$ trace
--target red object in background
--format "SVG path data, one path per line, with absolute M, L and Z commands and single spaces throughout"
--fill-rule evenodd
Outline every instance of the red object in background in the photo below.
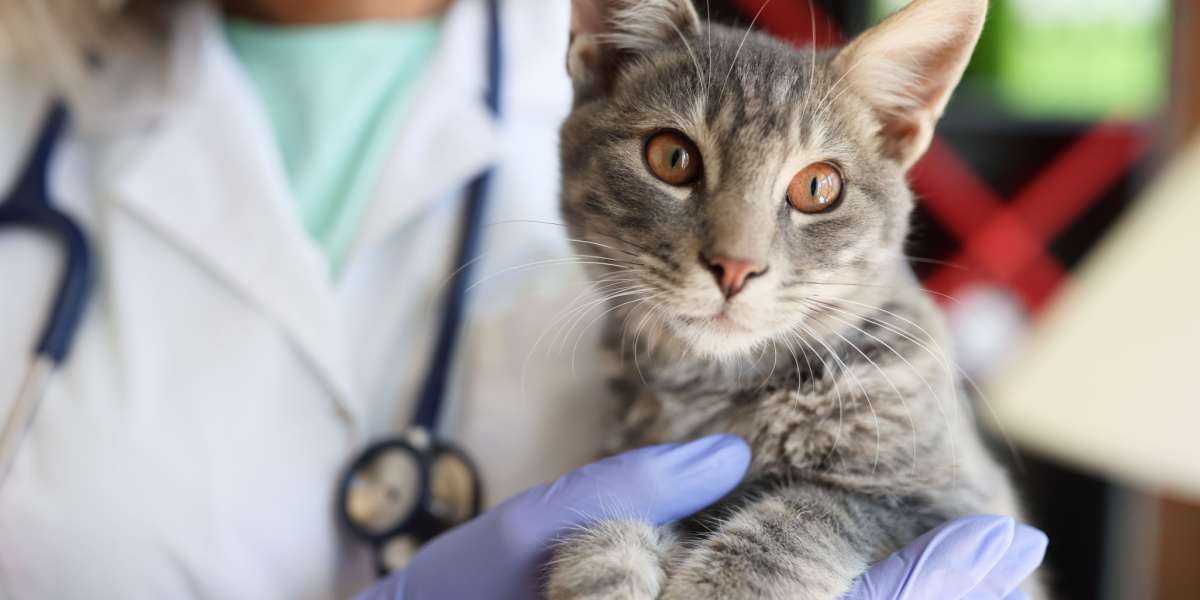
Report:
M 1053 239 L 1101 198 L 1102 194 L 1126 174 L 1147 148 L 1146 140 L 1131 126 L 1102 122 L 1078 138 L 1073 145 L 1047 164 L 1011 201 L 1006 203 L 943 141 L 936 137 L 929 151 L 912 171 L 913 187 L 932 215 L 960 240 L 962 251 L 945 266 L 925 277 L 924 284 L 941 301 L 970 285 L 984 282 L 1009 288 L 1031 314 L 1042 308 L 1066 276 L 1065 268 L 1048 251 Z M 846 39 L 830 17 L 808 0 L 734 0 L 735 5 L 757 25 L 773 35 L 801 46 L 813 41 L 819 48 L 835 45 Z

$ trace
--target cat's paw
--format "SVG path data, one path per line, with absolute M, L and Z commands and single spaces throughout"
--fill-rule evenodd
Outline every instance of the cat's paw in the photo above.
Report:
M 636 520 L 615 520 L 598 522 L 571 534 L 558 544 L 549 567 L 549 575 L 546 593 L 547 600 L 656 600 L 665 581 L 664 558 L 675 540 L 670 532 Z

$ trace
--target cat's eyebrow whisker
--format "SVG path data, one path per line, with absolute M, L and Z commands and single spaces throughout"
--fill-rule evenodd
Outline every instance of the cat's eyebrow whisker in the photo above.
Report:
M 819 101 L 814 106 L 812 112 L 808 115 L 810 120 L 815 122 L 818 116 L 823 116 L 827 102 L 834 90 L 838 88 L 841 84 L 852 71 L 865 61 L 868 56 L 864 55 L 849 68 L 845 71 L 827 88 Z
M 850 82 L 846 80 L 849 75 L 869 58 L 875 55 L 871 52 L 865 52 L 859 59 L 848 68 L 841 75 L 826 91 L 821 101 L 817 104 L 817 108 L 811 116 L 810 120 L 815 121 L 824 118 L 825 112 L 832 108 L 835 103 L 836 98 L 830 100 L 830 96 L 844 81 L 846 90 L 850 88 Z
M 804 95 L 804 104 L 799 111 L 803 116 L 811 105 L 813 95 L 811 92 L 815 84 L 816 74 L 817 39 L 816 26 L 816 11 L 812 0 L 808 0 L 811 26 L 811 62 L 810 71 L 806 79 L 806 89 Z
M 692 61 L 696 71 L 698 89 L 696 94 L 707 102 L 707 93 L 706 89 L 707 83 L 697 57 L 686 37 L 674 22 L 667 21 L 682 42 Z
M 724 95 L 728 82 L 737 63 L 740 53 L 752 32 L 755 25 L 762 14 L 772 0 L 766 0 L 760 8 L 753 18 L 736 50 L 727 74 L 723 81 L 721 90 L 721 94 Z
M 933 396 L 934 401 L 946 422 L 948 430 L 953 429 L 941 405 L 941 400 L 935 390 L 915 366 L 891 346 L 881 339 L 871 334 L 864 329 L 851 322 L 826 312 L 814 316 L 826 316 L 855 330 L 861 334 L 872 339 L 901 359 L 916 376 L 922 381 Z M 904 406 L 912 434 L 912 442 L 913 450 L 912 467 L 913 477 L 917 474 L 918 451 L 918 435 L 911 408 L 904 396 L 900 392 L 889 375 L 873 360 L 863 351 L 840 334 L 836 334 L 850 345 L 880 373 Z M 952 434 L 951 444 L 952 460 L 953 467 L 957 467 L 956 452 Z M 827 310 L 840 310 L 835 307 L 816 301 Z
M 878 415 L 874 408 L 868 393 L 860 378 L 821 337 L 802 323 L 797 326 L 805 331 L 819 343 L 827 349 L 832 359 L 842 367 L 842 371 L 852 377 L 867 403 L 873 419 L 875 427 L 876 440 L 872 472 L 876 472 L 879 464 L 882 438 Z
M 711 0 L 706 0 L 705 8 L 706 24 L 705 28 L 706 36 L 706 42 L 707 64 L 705 72 L 705 78 L 711 76 L 712 62 L 712 34 Z

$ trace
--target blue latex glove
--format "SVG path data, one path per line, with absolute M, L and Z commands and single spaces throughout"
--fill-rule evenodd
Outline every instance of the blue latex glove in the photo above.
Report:
M 922 536 L 898 552 L 874 566 L 857 581 L 845 600 L 1023 600 L 1027 596 L 1016 587 L 1042 562 L 1047 544 L 1047 537 L 1039 530 L 1015 523 L 1011 518 L 991 516 L 973 516 L 947 523 Z
M 713 436 L 682 445 L 668 445 L 639 449 L 594 463 L 568 474 L 552 483 L 534 488 L 516 496 L 475 519 L 439 537 L 421 549 L 406 572 L 392 576 L 359 596 L 359 600 L 464 600 L 484 597 L 491 600 L 527 600 L 540 597 L 541 577 L 549 546 L 569 529 L 605 517 L 632 517 L 661 525 L 691 515 L 718 500 L 740 483 L 750 462 L 750 450 L 743 440 L 730 436 Z

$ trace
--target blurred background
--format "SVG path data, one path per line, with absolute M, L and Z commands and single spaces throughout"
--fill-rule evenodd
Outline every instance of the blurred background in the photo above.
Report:
M 950 315 L 962 368 L 977 384 L 979 411 L 1024 493 L 1032 519 L 1050 534 L 1049 574 L 1059 599 L 1200 599 L 1200 382 L 1194 371 L 1200 343 L 1200 238 L 1195 231 L 1200 215 L 1200 140 L 1195 137 L 1200 110 L 1200 3 L 1195 0 L 994 0 L 981 45 L 928 154 L 912 174 L 921 201 L 908 251 L 924 285 Z M 901 0 L 710 0 L 707 10 L 713 20 L 764 30 L 796 44 L 836 45 L 906 3 Z

